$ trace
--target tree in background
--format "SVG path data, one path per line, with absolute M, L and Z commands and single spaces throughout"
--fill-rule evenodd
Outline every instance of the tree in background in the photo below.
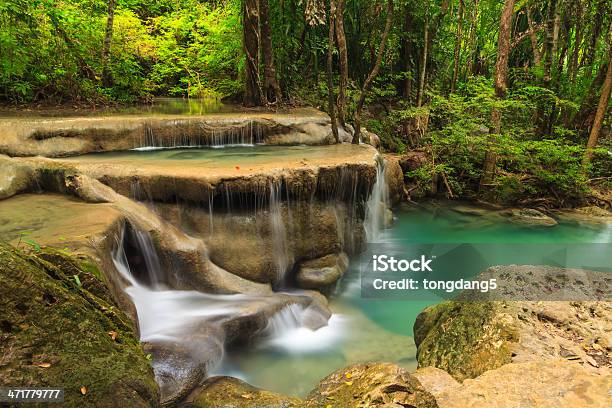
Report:
M 116 0 L 108 0 L 108 14 L 104 41 L 102 53 L 102 82 L 105 87 L 111 87 L 113 82 L 111 73 L 109 67 L 109 63 L 111 52 L 111 46 L 113 33 L 114 17 L 116 2 Z

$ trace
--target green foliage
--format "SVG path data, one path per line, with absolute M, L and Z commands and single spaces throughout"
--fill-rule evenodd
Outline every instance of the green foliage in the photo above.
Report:
M 102 63 L 101 51 L 107 22 L 107 2 L 100 0 L 81 1 L 77 0 L 5 0 L 0 6 L 0 99 L 21 102 L 48 100 L 61 103 L 65 101 L 100 102 L 108 101 L 131 102 L 148 95 L 196 96 L 210 96 L 221 97 L 238 93 L 242 86 L 240 75 L 243 65 L 241 42 L 240 2 L 236 0 L 215 5 L 194 0 L 171 1 L 159 0 L 120 0 L 115 11 L 110 62 L 109 66 L 113 80 L 112 88 L 104 88 L 101 83 Z

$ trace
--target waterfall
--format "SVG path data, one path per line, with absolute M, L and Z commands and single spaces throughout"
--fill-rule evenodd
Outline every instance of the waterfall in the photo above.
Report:
M 285 307 L 275 314 L 270 318 L 264 331 L 264 335 L 267 337 L 274 337 L 279 336 L 288 331 L 302 327 L 302 315 L 305 309 L 300 305 L 296 304 L 292 304 Z
M 164 272 L 158 254 L 148 233 L 135 229 L 128 224 L 122 231 L 117 247 L 113 252 L 112 258 L 116 268 L 133 286 L 147 286 L 153 289 L 163 288 L 166 281 Z M 130 250 L 126 252 L 126 247 Z
M 273 254 L 275 260 L 277 272 L 277 282 L 282 283 L 289 266 L 289 258 L 288 254 L 286 229 L 282 214 L 281 200 L 282 179 L 279 179 L 270 181 L 270 188 L 269 207 L 271 234 Z
M 385 219 L 390 206 L 389 201 L 388 187 L 386 181 L 386 168 L 384 159 L 377 157 L 376 180 L 369 198 L 366 204 L 366 214 L 364 222 L 364 226 L 366 234 L 366 238 L 368 242 L 372 242 L 376 240 L 385 226 Z

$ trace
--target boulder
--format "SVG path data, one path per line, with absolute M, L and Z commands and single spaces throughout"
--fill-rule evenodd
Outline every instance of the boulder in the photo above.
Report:
M 557 225 L 557 221 L 538 210 L 532 209 L 515 209 L 509 211 L 508 214 L 510 216 L 509 220 L 514 223 L 523 225 L 532 226 L 540 226 L 551 227 Z
M 432 394 L 425 390 L 417 379 L 399 366 L 389 363 L 377 363 L 373 364 L 357 364 L 334 372 L 321 381 L 318 385 L 308 396 L 303 407 L 316 408 L 329 406 L 346 408 L 371 406 L 376 407 L 399 407 L 434 408 L 438 406 Z
M 388 186 L 389 202 L 390 205 L 394 205 L 404 200 L 405 196 L 404 171 L 401 166 L 400 163 L 401 158 L 394 155 L 385 155 L 384 158 L 386 167 L 385 170 L 385 180 Z
M 443 371 L 434 369 L 418 370 L 415 374 L 425 389 L 433 394 L 440 408 L 512 408 L 521 407 L 538 408 L 559 407 L 563 408 L 586 407 L 605 407 L 610 405 L 609 385 L 610 387 L 610 376 L 600 375 L 590 372 L 579 365 L 560 360 L 551 360 L 538 362 L 512 363 L 487 372 L 474 379 L 467 379 L 462 384 L 454 383 L 446 377 Z
M 348 267 L 349 261 L 348 256 L 344 253 L 327 255 L 323 257 L 302 262 L 299 264 L 296 279 L 299 287 L 306 289 L 326 290 L 333 286 L 344 274 Z
M 244 382 L 236 378 L 221 376 L 208 378 L 201 387 L 192 394 L 188 403 L 181 405 L 182 407 L 217 408 L 284 408 L 301 407 L 302 403 L 300 399 L 283 395 L 268 391 L 259 389 Z
M 604 373 L 612 366 L 611 352 L 612 344 L 609 331 L 612 326 L 612 306 L 606 301 L 578 301 L 504 300 L 488 301 L 479 296 L 459 296 L 460 301 L 447 301 L 426 309 L 417 317 L 414 327 L 414 333 L 419 367 L 433 366 L 444 370 L 460 381 L 475 377 L 509 363 L 565 359 L 581 365 L 589 371 Z M 506 266 L 493 268 L 481 276 L 497 276 L 528 277 L 536 282 L 549 280 L 545 276 L 560 276 L 559 281 L 570 281 L 568 287 L 571 294 L 572 276 L 576 286 L 593 286 L 592 291 L 584 293 L 592 299 L 597 299 L 595 293 L 604 289 L 609 279 L 606 273 L 593 273 L 588 285 L 583 282 L 583 271 L 548 267 L 520 266 Z M 507 287 L 506 299 L 521 298 L 523 285 L 512 293 L 512 284 L 505 285 L 501 280 L 500 287 Z M 551 288 L 541 287 L 547 294 Z
M 64 389 L 64 402 L 65 406 L 98 407 L 115 406 L 154 407 L 159 405 L 159 391 L 151 368 L 142 350 L 129 318 L 112 302 L 110 294 L 94 274 L 85 270 L 67 254 L 41 248 L 27 253 L 0 243 L 0 297 L 4 305 L 1 317 L 0 341 L 4 350 L 0 362 L 0 381 L 3 385 L 23 387 L 60 384 Z
M 8 198 L 20 192 L 32 189 L 36 183 L 34 172 L 30 167 L 13 160 L 6 156 L 0 155 L 0 200 Z

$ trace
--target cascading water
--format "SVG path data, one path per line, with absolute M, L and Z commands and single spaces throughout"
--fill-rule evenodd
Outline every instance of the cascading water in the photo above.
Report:
M 376 180 L 369 198 L 366 204 L 366 213 L 364 223 L 364 227 L 366 234 L 366 238 L 367 242 L 374 242 L 379 236 L 386 223 L 385 221 L 389 210 L 389 198 L 388 187 L 386 181 L 386 172 L 384 159 L 379 156 L 377 157 Z
M 289 267 L 289 258 L 287 244 L 287 237 L 285 224 L 283 218 L 280 197 L 282 186 L 282 179 L 276 179 L 271 181 L 269 186 L 270 190 L 269 204 L 270 220 L 270 225 L 272 233 L 272 243 L 277 272 L 277 282 L 281 284 L 284 282 L 286 273 Z
M 133 150 L 144 151 L 162 149 L 209 147 L 215 148 L 240 146 L 251 147 L 263 141 L 264 133 L 260 124 L 254 121 L 249 121 L 239 126 L 230 124 L 214 127 L 205 121 L 197 122 L 173 121 L 171 126 L 156 129 L 151 123 L 145 125 L 142 136 L 135 141 L 136 146 Z M 164 137 L 170 131 L 171 138 Z

